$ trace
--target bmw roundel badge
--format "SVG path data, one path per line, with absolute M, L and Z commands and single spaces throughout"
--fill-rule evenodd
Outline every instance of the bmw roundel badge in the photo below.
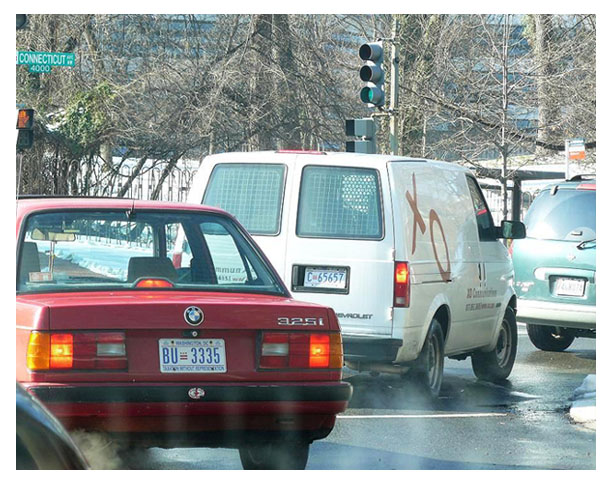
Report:
M 204 320 L 204 315 L 203 311 L 199 308 L 195 306 L 190 306 L 185 310 L 184 315 L 185 320 L 189 325 L 193 326 L 197 326 L 201 324 Z
M 195 388 L 191 388 L 188 392 L 188 396 L 194 400 L 198 400 L 205 396 L 205 391 L 201 388 L 197 387 Z

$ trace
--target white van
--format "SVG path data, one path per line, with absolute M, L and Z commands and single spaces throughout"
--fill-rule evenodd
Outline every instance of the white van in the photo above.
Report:
M 363 371 L 392 372 L 411 375 L 432 394 L 438 394 L 442 379 L 444 356 L 461 359 L 471 356 L 474 372 L 481 379 L 496 381 L 507 378 L 514 364 L 517 342 L 515 317 L 516 297 L 513 288 L 513 265 L 501 238 L 523 238 L 525 233 L 523 223 L 506 221 L 496 228 L 482 193 L 471 171 L 450 163 L 390 156 L 342 153 L 279 151 L 275 152 L 225 153 L 206 157 L 196 175 L 187 202 L 221 207 L 236 216 L 259 244 L 296 298 L 333 307 L 341 324 L 347 366 Z

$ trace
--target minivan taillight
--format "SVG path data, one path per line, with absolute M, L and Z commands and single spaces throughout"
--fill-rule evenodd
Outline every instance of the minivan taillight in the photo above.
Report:
M 596 190 L 596 184 L 594 183 L 582 183 L 577 186 L 577 189 L 582 190 Z
M 259 368 L 264 369 L 341 369 L 343 365 L 343 354 L 341 333 L 305 333 L 265 332 L 262 336 L 261 350 L 259 364 Z
M 394 298 L 393 307 L 409 307 L 410 303 L 410 275 L 408 262 L 395 262 L 394 279 Z
M 125 340 L 125 334 L 121 332 L 95 332 L 49 333 L 33 331 L 30 335 L 27 353 L 27 366 L 29 370 L 123 370 L 127 368 L 127 360 Z

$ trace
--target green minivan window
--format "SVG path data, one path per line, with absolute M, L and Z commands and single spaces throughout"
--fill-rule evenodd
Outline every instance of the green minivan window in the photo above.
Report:
M 534 200 L 527 213 L 524 221 L 528 237 L 533 238 L 553 240 L 569 240 L 582 241 L 596 238 L 596 190 L 559 189 L 554 193 L 550 190 L 545 190 Z

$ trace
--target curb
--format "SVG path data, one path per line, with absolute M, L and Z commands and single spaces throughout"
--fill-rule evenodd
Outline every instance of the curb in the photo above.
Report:
M 572 398 L 573 402 L 569 412 L 570 419 L 574 422 L 582 425 L 591 430 L 596 430 L 596 375 L 592 374 L 586 377 L 580 387 L 575 390 Z

